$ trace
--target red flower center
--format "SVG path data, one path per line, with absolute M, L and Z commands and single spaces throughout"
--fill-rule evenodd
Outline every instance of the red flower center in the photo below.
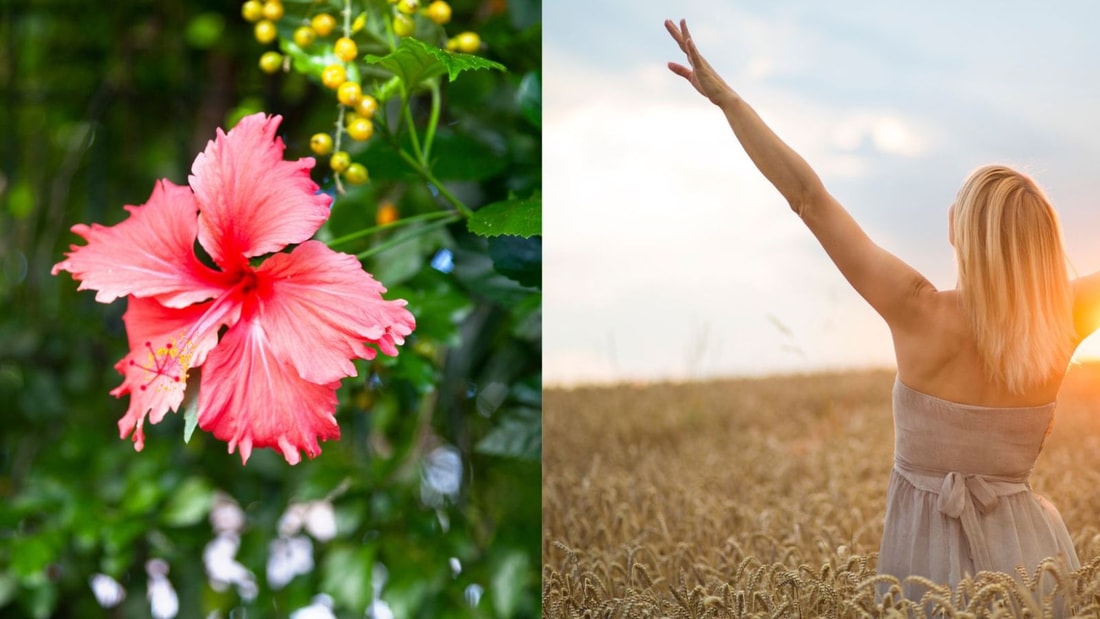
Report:
M 175 347 L 173 342 L 168 342 L 162 347 L 154 349 L 151 343 L 147 340 L 144 344 L 148 351 L 148 360 L 146 366 L 130 359 L 129 365 L 145 370 L 148 380 L 139 387 L 144 391 L 161 377 L 170 383 L 178 383 L 186 381 L 188 371 L 190 367 L 191 354 L 185 350 Z M 170 386 L 162 383 L 158 386 L 163 389 Z

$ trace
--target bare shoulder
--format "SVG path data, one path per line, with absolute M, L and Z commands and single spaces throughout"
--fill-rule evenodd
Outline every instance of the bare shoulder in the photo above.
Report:
M 972 331 L 965 314 L 962 310 L 957 290 L 939 291 L 930 286 L 918 294 L 913 302 L 911 319 L 905 323 L 905 328 L 891 328 L 900 378 L 909 386 L 942 397 L 945 382 L 951 382 L 951 377 L 958 375 L 970 375 L 971 366 L 979 367 Z

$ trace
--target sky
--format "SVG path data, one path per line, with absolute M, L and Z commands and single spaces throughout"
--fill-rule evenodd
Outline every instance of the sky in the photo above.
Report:
M 814 167 L 827 186 L 877 243 L 912 265 L 941 289 L 955 286 L 955 266 L 947 235 L 947 211 L 968 172 L 987 163 L 1007 163 L 1034 176 L 1060 213 L 1069 258 L 1080 275 L 1100 269 L 1100 70 L 1100 40 L 1089 30 L 1100 18 L 1100 4 L 1078 1 L 1051 4 L 1005 1 L 893 3 L 802 0 L 737 2 L 618 0 L 558 0 L 544 4 L 544 383 L 550 385 L 686 379 L 895 366 L 888 327 L 848 285 L 804 226 L 741 150 L 721 112 L 665 67 L 668 61 L 687 62 L 663 26 L 664 18 L 686 18 L 700 51 L 764 120 Z M 1089 340 L 1083 350 L 1100 352 L 1100 344 Z

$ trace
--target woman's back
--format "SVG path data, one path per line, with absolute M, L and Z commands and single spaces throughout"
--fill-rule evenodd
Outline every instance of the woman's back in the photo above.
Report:
M 1015 394 L 990 380 L 982 362 L 970 322 L 965 314 L 956 290 L 936 291 L 930 288 L 919 293 L 923 298 L 914 305 L 916 316 L 903 327 L 892 327 L 899 377 L 903 383 L 920 392 L 957 403 L 991 407 L 1011 407 L 1036 406 L 1055 402 L 1064 375 L 1064 371 L 1052 371 L 1045 381 L 1021 393 Z M 1067 350 L 1061 368 L 1068 366 L 1072 350 Z

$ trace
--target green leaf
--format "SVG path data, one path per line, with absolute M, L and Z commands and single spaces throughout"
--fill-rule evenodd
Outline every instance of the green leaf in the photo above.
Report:
M 484 454 L 530 460 L 539 460 L 541 456 L 541 413 L 539 409 L 524 407 L 516 407 L 505 414 L 500 421 L 476 446 L 477 451 Z
M 365 59 L 368 63 L 380 66 L 390 71 L 405 83 L 406 89 L 410 89 L 423 81 L 446 73 L 452 82 L 462 71 L 469 70 L 491 69 L 506 70 L 503 65 L 475 55 L 450 52 L 428 45 L 415 38 L 408 37 L 402 39 L 397 49 L 385 56 L 366 55 Z
M 475 240 L 479 242 L 476 247 L 457 246 L 453 249 L 455 266 L 454 275 L 463 286 L 476 295 L 487 298 L 498 304 L 505 306 L 512 306 L 521 302 L 531 294 L 531 289 L 522 286 L 514 280 L 503 275 L 498 271 L 489 255 L 486 247 L 491 239 L 486 239 L 476 236 L 470 236 L 467 240 Z M 518 237 L 503 237 L 513 239 Z
M 18 588 L 18 584 L 13 574 L 9 572 L 2 572 L 0 575 L 0 608 L 2 608 L 15 598 Z
M 541 78 L 538 72 L 529 72 L 522 78 L 516 93 L 516 97 L 518 105 L 525 118 L 531 122 L 534 126 L 541 129 Z
M 538 288 L 541 284 L 541 236 L 526 238 L 512 236 L 500 236 L 489 239 L 489 254 L 493 261 L 493 268 L 499 273 L 524 286 Z
M 444 129 L 438 133 L 433 153 L 433 172 L 440 181 L 479 181 L 489 179 L 502 173 L 508 167 L 508 153 L 498 145 L 491 145 L 473 136 Z
M 188 444 L 197 426 L 198 418 L 198 401 L 196 398 L 187 408 L 184 413 L 185 426 L 184 427 L 184 442 Z
M 49 564 L 57 558 L 57 549 L 53 536 L 40 534 L 13 538 L 10 548 L 10 567 L 12 571 L 22 582 L 32 582 L 45 579 L 44 571 Z
M 527 238 L 541 234 L 541 191 L 536 191 L 531 197 L 524 199 L 512 198 L 485 206 L 477 210 L 468 222 L 468 230 L 483 237 L 494 237 L 502 235 L 510 235 Z
M 323 561 L 323 575 L 321 581 L 321 590 L 329 593 L 340 607 L 358 609 L 365 608 L 371 597 L 371 571 L 374 561 L 374 552 L 373 547 L 365 545 L 356 547 L 342 546 L 329 549 Z
M 197 523 L 205 517 L 211 508 L 213 497 L 213 489 L 210 484 L 205 478 L 197 477 L 189 477 L 176 489 L 161 513 L 162 520 L 168 526 L 179 527 L 192 525 Z
M 42 581 L 32 586 L 28 594 L 22 600 L 24 606 L 35 619 L 47 619 L 53 612 L 57 605 L 59 594 L 57 586 L 52 583 Z
M 507 553 L 498 563 L 491 579 L 490 588 L 492 595 L 493 606 L 497 617 L 513 617 L 518 615 L 517 611 L 522 600 L 524 589 L 527 585 L 527 578 L 529 558 L 523 549 L 517 548 Z

